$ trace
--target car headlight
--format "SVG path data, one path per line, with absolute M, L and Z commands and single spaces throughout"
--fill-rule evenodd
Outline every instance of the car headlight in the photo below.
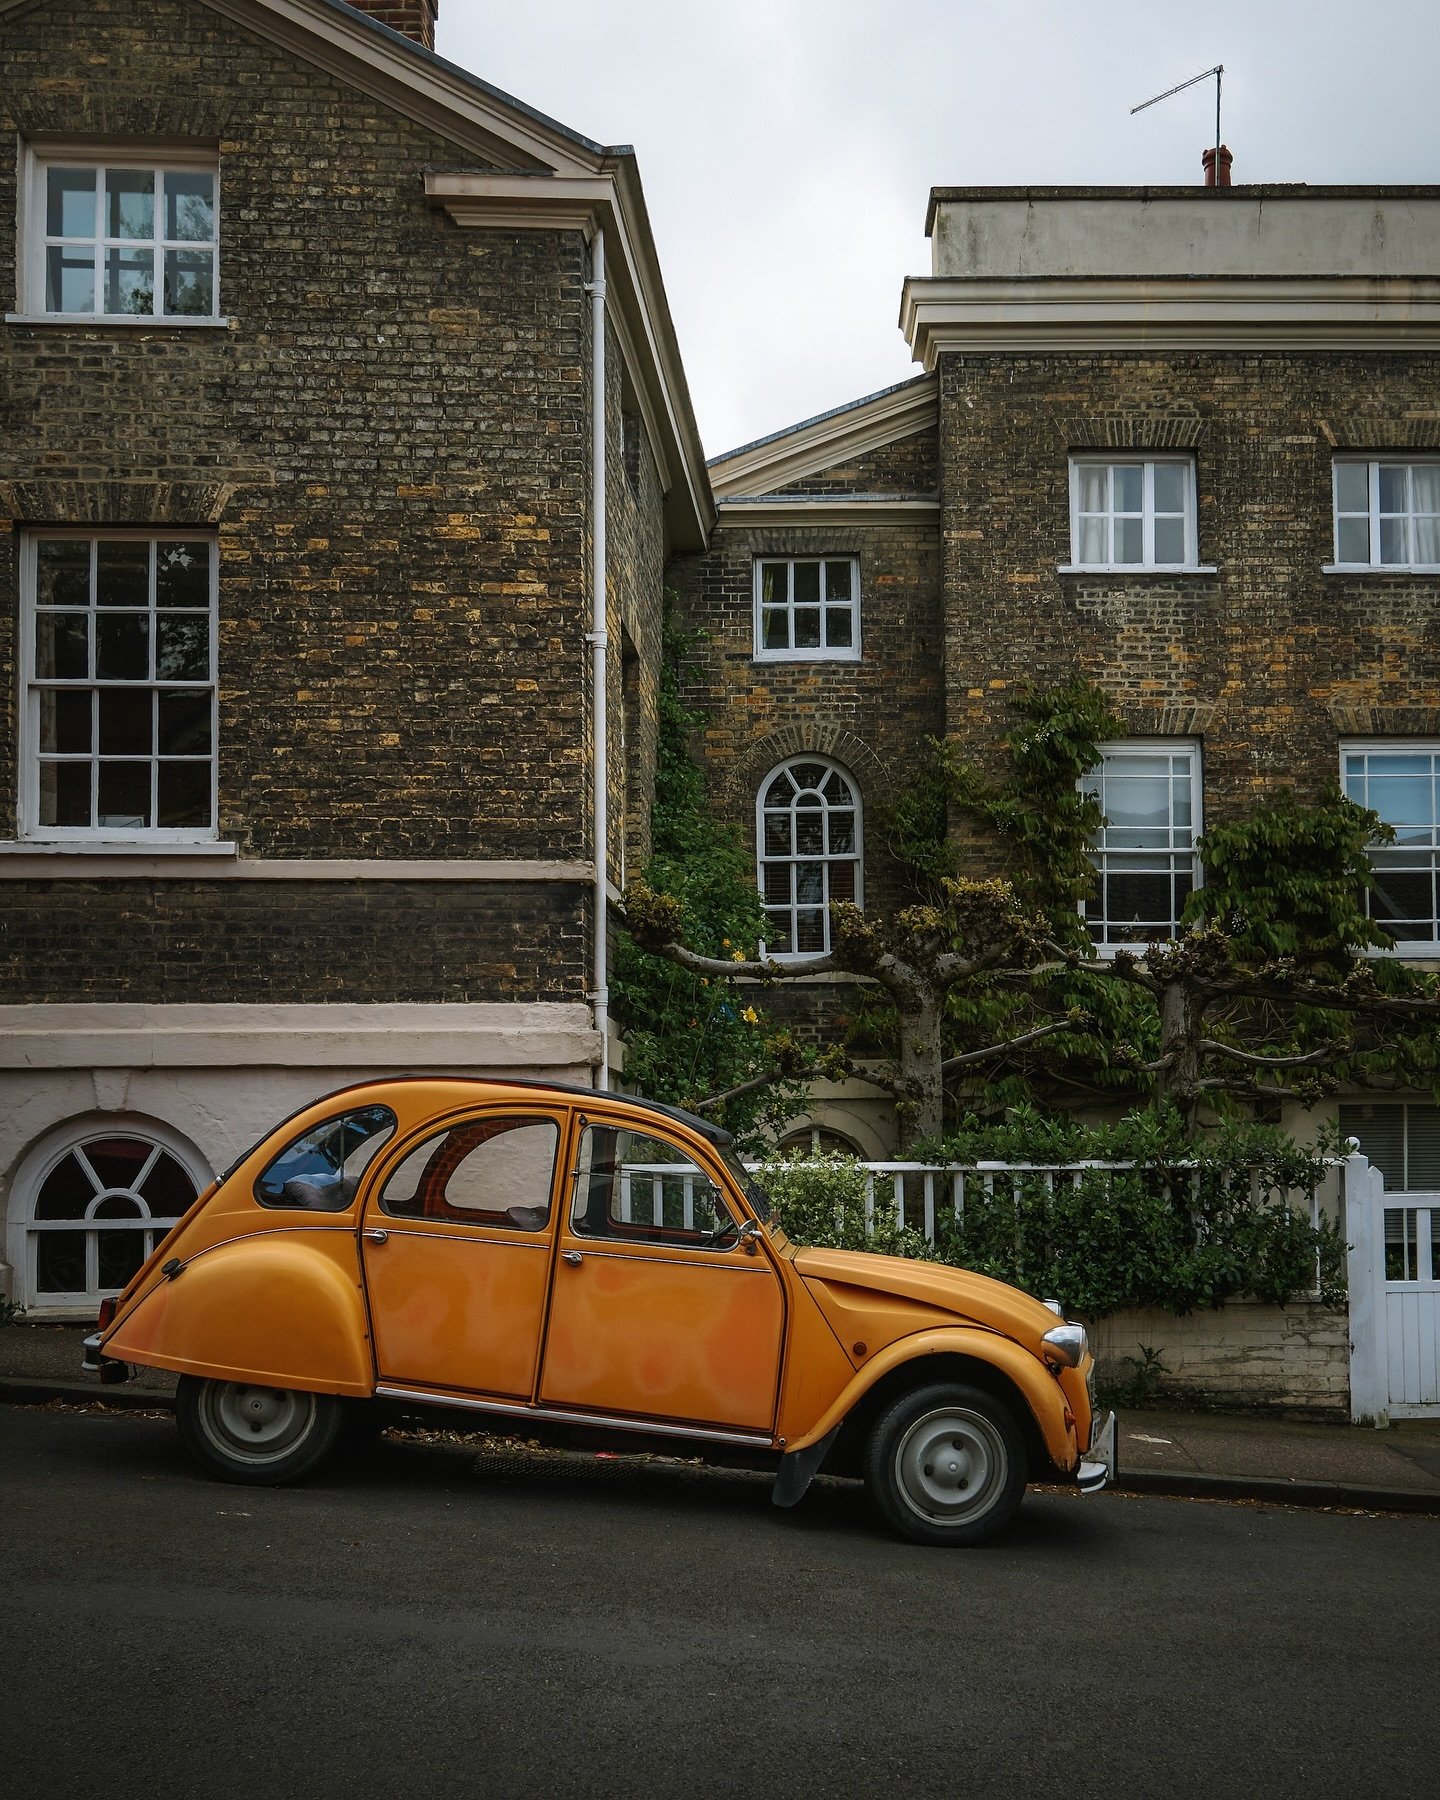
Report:
M 1076 1323 L 1064 1323 L 1044 1333 L 1040 1341 L 1056 1361 L 1068 1367 L 1077 1367 L 1083 1358 L 1088 1347 L 1087 1335 L 1084 1326 Z

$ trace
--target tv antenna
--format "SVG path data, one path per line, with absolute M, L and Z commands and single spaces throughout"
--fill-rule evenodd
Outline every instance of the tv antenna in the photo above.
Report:
M 1221 134 L 1221 90 L 1224 65 L 1217 65 L 1130 109 L 1132 115 L 1212 77 L 1216 80 L 1215 113 L 1215 139 L 1216 177 L 1217 183 L 1219 178 L 1219 160 L 1222 141 Z

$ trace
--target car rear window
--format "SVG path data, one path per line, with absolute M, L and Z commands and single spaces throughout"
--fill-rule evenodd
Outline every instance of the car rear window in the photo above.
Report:
M 362 1171 L 396 1129 L 396 1116 L 386 1106 L 376 1105 L 349 1110 L 312 1128 L 292 1141 L 258 1176 L 254 1190 L 256 1199 L 265 1207 L 331 1212 L 343 1211 L 353 1201 Z

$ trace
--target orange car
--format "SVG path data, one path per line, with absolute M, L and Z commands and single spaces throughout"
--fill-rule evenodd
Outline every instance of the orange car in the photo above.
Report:
M 375 1403 L 454 1408 L 500 1423 L 522 1420 L 527 1434 L 680 1441 L 689 1453 L 774 1457 L 776 1503 L 794 1505 L 818 1470 L 863 1475 L 878 1510 L 901 1535 L 926 1544 L 976 1544 L 1012 1517 L 1029 1478 L 1068 1479 L 1098 1489 L 1114 1474 L 1114 1417 L 1097 1418 L 1085 1330 L 1019 1290 L 953 1267 L 790 1244 L 723 1131 L 676 1109 L 597 1092 L 513 1081 L 411 1078 L 367 1082 L 312 1104 L 280 1126 L 205 1191 L 115 1302 L 105 1302 L 85 1363 L 105 1380 L 128 1379 L 131 1364 L 177 1372 L 179 1430 L 204 1468 L 226 1479 L 272 1485 L 305 1476 Z

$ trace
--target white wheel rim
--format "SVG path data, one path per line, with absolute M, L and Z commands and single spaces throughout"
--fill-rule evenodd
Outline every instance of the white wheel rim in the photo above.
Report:
M 207 1437 L 225 1456 L 257 1466 L 272 1463 L 291 1453 L 310 1431 L 316 1411 L 313 1394 L 237 1383 L 216 1383 L 207 1387 L 200 1406 L 200 1420 Z
M 897 1491 L 908 1508 L 926 1522 L 938 1525 L 963 1524 L 988 1510 L 1003 1492 L 1009 1469 L 1009 1449 L 995 1425 L 982 1414 L 964 1408 L 946 1407 L 922 1415 L 906 1431 L 895 1452 L 894 1469 Z

